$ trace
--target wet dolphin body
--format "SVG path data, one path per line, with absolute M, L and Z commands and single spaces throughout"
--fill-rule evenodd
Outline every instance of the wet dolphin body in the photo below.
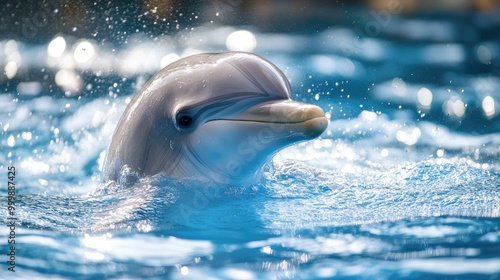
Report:
M 284 75 L 276 66 L 260 57 L 249 53 L 232 53 L 218 54 L 200 54 L 181 59 L 167 66 L 150 79 L 129 103 L 118 124 L 108 150 L 104 166 L 103 181 L 113 180 L 118 181 L 123 168 L 137 173 L 141 176 L 163 173 L 176 178 L 207 179 L 225 183 L 237 183 L 258 178 L 264 163 L 278 151 L 288 145 L 301 141 L 312 139 L 323 133 L 328 123 L 323 111 L 319 107 L 291 100 L 291 91 L 289 83 Z

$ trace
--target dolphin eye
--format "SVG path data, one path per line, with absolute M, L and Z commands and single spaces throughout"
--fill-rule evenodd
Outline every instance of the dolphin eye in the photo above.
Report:
M 182 114 L 180 114 L 177 118 L 177 120 L 179 127 L 184 129 L 188 128 L 192 125 L 193 121 L 193 118 L 188 115 Z

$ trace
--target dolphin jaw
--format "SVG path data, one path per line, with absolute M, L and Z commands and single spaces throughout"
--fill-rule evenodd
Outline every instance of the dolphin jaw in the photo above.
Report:
M 274 125 L 281 126 L 290 132 L 299 132 L 313 138 L 322 134 L 326 129 L 328 125 L 328 120 L 325 116 L 324 111 L 319 107 L 314 105 L 298 102 L 291 100 L 282 100 L 278 101 L 271 101 L 260 103 L 232 116 L 225 116 L 209 120 L 206 122 L 217 121 L 251 122 L 257 125 Z

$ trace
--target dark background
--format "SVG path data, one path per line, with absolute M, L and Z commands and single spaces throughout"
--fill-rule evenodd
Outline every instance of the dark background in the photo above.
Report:
M 47 42 L 58 34 L 69 35 L 82 38 L 92 38 L 100 42 L 108 42 L 120 44 L 131 34 L 140 32 L 155 36 L 174 33 L 196 27 L 202 24 L 229 25 L 248 25 L 256 27 L 262 32 L 317 32 L 332 26 L 349 25 L 346 27 L 363 26 L 363 22 L 374 19 L 370 12 L 382 11 L 396 2 L 402 5 L 402 14 L 411 17 L 424 15 L 428 18 L 447 15 L 466 27 L 471 25 L 481 27 L 476 16 L 499 18 L 498 11 L 500 0 L 466 0 L 442 1 L 392 0 L 318 1 L 290 0 L 216 0 L 202 1 L 158 0 L 106 1 L 84 0 L 67 0 L 15 1 L 7 0 L 2 2 L 0 9 L 0 38 L 8 38 L 28 42 Z M 495 25 L 486 27 L 481 34 L 482 39 L 492 36 L 495 31 L 500 33 L 500 19 Z

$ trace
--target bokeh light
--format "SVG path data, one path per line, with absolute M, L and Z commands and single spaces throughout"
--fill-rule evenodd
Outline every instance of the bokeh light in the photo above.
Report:
M 495 115 L 496 111 L 495 106 L 495 102 L 494 98 L 490 96 L 486 96 L 482 101 L 482 108 L 484 112 L 484 114 L 488 117 L 492 117 Z
M 417 94 L 418 102 L 419 107 L 426 109 L 429 109 L 431 105 L 433 97 L 433 95 L 431 91 L 427 88 L 424 87 L 420 89 Z
M 417 127 L 416 127 L 411 130 L 412 131 L 398 130 L 396 134 L 396 139 L 401 142 L 409 146 L 415 145 L 418 141 L 421 135 L 421 130 Z
M 82 83 L 81 79 L 80 78 L 76 73 L 75 71 L 67 69 L 62 69 L 57 72 L 55 76 L 55 80 L 56 84 L 60 86 L 62 89 L 66 91 L 66 95 L 71 95 L 76 92 L 80 91 Z
M 484 64 L 490 64 L 491 62 L 492 55 L 490 50 L 487 46 L 483 45 L 479 45 L 477 49 L 477 56 L 480 62 L 481 62 Z
M 160 67 L 163 68 L 170 64 L 170 63 L 174 62 L 180 58 L 179 55 L 178 55 L 174 53 L 169 53 L 162 58 L 160 63 Z
M 64 38 L 60 36 L 59 36 L 55 38 L 49 43 L 47 50 L 50 57 L 59 57 L 62 55 L 66 48 L 66 42 Z
M 238 30 L 233 32 L 227 37 L 226 44 L 227 48 L 231 51 L 237 51 L 252 52 L 256 47 L 257 43 L 255 35 L 251 32 L 246 30 Z
M 459 118 L 459 119 L 463 117 L 466 111 L 466 105 L 458 96 L 454 96 L 448 100 L 443 103 L 443 110 L 444 114 L 450 117 L 455 118 Z
M 96 55 L 96 48 L 93 43 L 87 40 L 81 40 L 75 44 L 74 51 L 73 55 L 76 62 L 80 64 L 84 64 L 90 62 Z
M 10 79 L 14 78 L 17 73 L 18 67 L 17 63 L 13 61 L 11 61 L 7 63 L 4 68 L 5 75 Z

